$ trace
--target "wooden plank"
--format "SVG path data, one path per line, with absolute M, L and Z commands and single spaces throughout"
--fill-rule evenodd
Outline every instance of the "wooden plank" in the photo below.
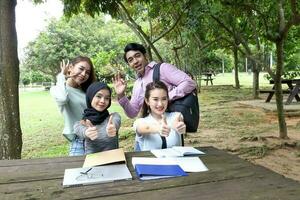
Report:
M 13 166 L 32 165 L 38 165 L 45 164 L 49 163 L 49 158 L 51 161 L 51 163 L 57 163 L 78 162 L 83 162 L 84 160 L 84 156 L 70 156 L 68 157 L 63 157 L 47 158 L 29 159 L 24 159 L 6 160 L 0 160 L 0 169 L 1 171 L 1 167 Z
M 259 90 L 260 93 L 275 93 L 275 90 Z M 283 93 L 288 94 L 292 91 L 289 90 L 282 90 Z
M 274 184 L 270 181 L 267 182 L 260 178 L 254 177 L 245 178 L 230 180 L 199 184 L 185 186 L 166 189 L 157 190 L 153 191 L 147 191 L 117 195 L 101 198 L 103 200 L 135 199 L 151 200 L 156 199 L 172 200 L 177 199 L 193 200 L 197 199 L 210 200 L 210 199 L 217 200 L 229 200 L 238 199 L 245 200 L 243 199 L 252 200 L 271 200 L 278 199 L 287 200 L 285 199 L 294 200 L 298 200 L 300 193 L 299 186 L 276 180 L 273 181 L 279 184 Z

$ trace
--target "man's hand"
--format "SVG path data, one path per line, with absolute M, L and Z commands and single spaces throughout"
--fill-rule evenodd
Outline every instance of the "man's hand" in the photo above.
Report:
M 112 137 L 116 136 L 117 130 L 112 120 L 112 115 L 110 115 L 106 129 L 107 135 L 110 137 Z
M 122 78 L 119 72 L 114 76 L 113 80 L 112 78 L 112 82 L 113 82 L 116 93 L 117 94 L 119 99 L 123 97 L 124 95 L 125 97 L 125 92 L 127 85 L 126 81 Z

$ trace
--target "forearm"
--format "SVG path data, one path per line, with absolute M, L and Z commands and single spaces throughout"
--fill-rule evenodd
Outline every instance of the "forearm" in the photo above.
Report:
M 139 112 L 140 108 L 138 104 L 137 106 L 137 103 L 133 104 L 135 103 L 130 102 L 128 98 L 125 95 L 123 98 L 119 99 L 119 103 L 122 107 L 124 109 L 125 113 L 129 118 L 133 118 L 137 116 Z
M 64 105 L 68 100 L 68 93 L 66 89 L 65 80 L 65 76 L 61 73 L 57 75 L 57 82 L 55 86 L 51 87 L 50 92 L 51 95 L 55 100 L 59 106 Z
M 145 135 L 153 133 L 157 133 L 160 132 L 161 128 L 161 125 L 157 123 L 139 123 L 138 125 L 137 123 L 136 129 L 137 133 L 141 135 Z
M 87 128 L 88 127 L 83 126 L 80 122 L 76 122 L 74 125 L 74 132 L 79 138 L 83 140 L 84 139 L 86 138 L 85 132 Z

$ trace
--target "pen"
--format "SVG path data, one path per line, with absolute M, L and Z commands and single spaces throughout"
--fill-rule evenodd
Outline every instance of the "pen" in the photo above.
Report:
M 92 168 L 89 168 L 88 170 L 84 172 L 79 172 L 82 174 L 87 174 L 90 170 L 91 172 Z

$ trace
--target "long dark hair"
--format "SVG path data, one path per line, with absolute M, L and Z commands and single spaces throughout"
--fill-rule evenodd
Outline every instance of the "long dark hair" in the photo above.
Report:
M 75 58 L 71 60 L 70 64 L 74 66 L 76 64 L 83 61 L 87 62 L 90 66 L 91 68 L 90 72 L 89 77 L 85 82 L 80 85 L 81 89 L 85 92 L 86 92 L 87 88 L 94 82 L 96 81 L 96 77 L 94 67 L 92 62 L 90 58 L 88 57 L 82 56 L 79 56 L 75 57 Z
M 146 117 L 150 112 L 150 109 L 146 102 L 146 99 L 149 100 L 150 94 L 151 91 L 155 89 L 164 89 L 162 90 L 166 91 L 168 100 L 169 100 L 168 91 L 168 89 L 166 85 L 161 81 L 156 81 L 152 82 L 148 84 L 147 83 L 145 94 L 144 101 L 142 109 L 142 117 Z M 169 108 L 169 104 L 168 102 L 168 106 Z M 168 108 L 167 109 L 168 111 Z

